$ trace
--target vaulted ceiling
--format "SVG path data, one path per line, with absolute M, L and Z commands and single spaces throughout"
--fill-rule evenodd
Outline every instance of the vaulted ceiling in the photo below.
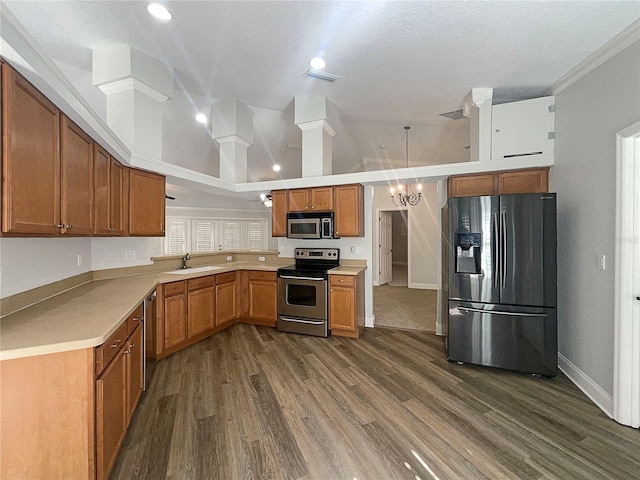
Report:
M 640 1 L 164 1 L 174 18 L 169 22 L 159 22 L 147 13 L 145 1 L 4 1 L 3 3 L 100 115 L 105 115 L 105 97 L 91 82 L 92 48 L 127 44 L 175 68 L 175 94 L 163 113 L 163 161 L 217 176 L 219 150 L 205 128 L 193 119 L 198 111 L 210 112 L 210 105 L 220 98 L 237 98 L 254 109 L 255 144 L 249 150 L 249 181 L 299 177 L 301 173 L 301 133 L 293 122 L 293 100 L 296 95 L 326 95 L 342 113 L 334 141 L 334 174 L 364 170 L 363 159 L 369 161 L 369 168 L 384 168 L 405 159 L 403 125 L 412 125 L 409 156 L 411 165 L 425 165 L 468 160 L 468 122 L 438 115 L 461 108 L 464 96 L 474 87 L 494 87 L 494 103 L 550 94 L 552 84 L 640 17 Z M 326 71 L 342 76 L 333 84 L 303 76 L 310 59 L 318 54 L 326 60 Z M 280 163 L 284 169 L 278 174 L 271 170 L 272 163 Z

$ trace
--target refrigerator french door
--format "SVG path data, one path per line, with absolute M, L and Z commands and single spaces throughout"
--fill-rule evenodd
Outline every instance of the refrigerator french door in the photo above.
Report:
M 503 368 L 551 376 L 557 374 L 556 264 L 556 195 L 552 193 L 453 198 L 448 201 L 448 233 L 449 255 L 448 290 L 449 288 L 447 355 L 449 360 Z

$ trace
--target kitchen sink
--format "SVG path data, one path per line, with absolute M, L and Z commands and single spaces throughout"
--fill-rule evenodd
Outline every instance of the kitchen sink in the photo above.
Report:
M 179 274 L 177 275 L 186 274 L 204 272 L 216 270 L 225 268 L 221 266 L 204 266 L 200 267 L 182 269 L 166 272 L 170 274 Z

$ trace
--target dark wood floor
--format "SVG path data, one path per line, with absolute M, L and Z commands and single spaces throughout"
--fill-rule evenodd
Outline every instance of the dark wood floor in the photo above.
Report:
M 443 340 L 434 334 L 369 328 L 358 341 L 333 337 L 326 339 L 279 333 L 269 328 L 240 324 L 157 363 L 152 383 L 138 407 L 111 477 L 115 479 L 372 479 L 640 479 L 640 432 L 611 421 L 563 376 L 550 379 L 467 365 L 449 364 L 444 357 Z

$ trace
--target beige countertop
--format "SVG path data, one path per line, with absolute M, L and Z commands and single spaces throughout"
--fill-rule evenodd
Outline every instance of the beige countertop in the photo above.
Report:
M 337 267 L 330 270 L 327 272 L 331 275 L 335 274 L 342 275 L 350 275 L 357 276 L 361 272 L 367 269 L 365 266 L 347 265 L 342 265 L 344 266 Z
M 0 319 L 0 360 L 5 360 L 94 347 L 103 343 L 128 317 L 158 284 L 238 270 L 253 270 L 274 271 L 290 262 L 271 263 L 267 262 L 237 261 L 217 265 L 215 270 L 190 272 L 186 274 L 174 274 L 163 272 L 92 281 L 50 298 Z

